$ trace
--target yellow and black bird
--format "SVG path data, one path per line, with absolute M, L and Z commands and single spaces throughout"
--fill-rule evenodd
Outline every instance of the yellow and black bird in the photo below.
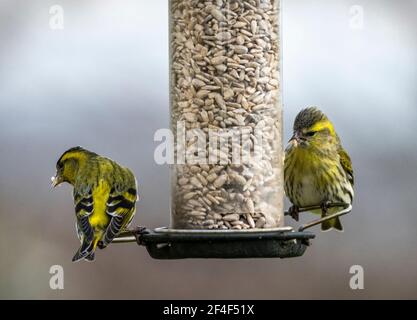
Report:
M 296 117 L 293 128 L 294 134 L 290 141 L 285 153 L 285 193 L 293 205 L 289 213 L 298 221 L 298 209 L 308 207 L 321 206 L 322 210 L 314 210 L 313 213 L 321 213 L 323 218 L 329 215 L 335 214 L 340 211 L 340 207 L 328 208 L 328 204 L 335 203 L 343 203 L 351 205 L 354 197 L 354 178 L 351 160 L 348 154 L 343 147 L 332 123 L 325 114 L 315 107 L 302 110 Z M 331 229 L 344 230 L 338 217 L 322 223 L 322 230 L 326 231 Z
M 71 184 L 74 188 L 73 193 L 76 218 L 76 227 L 81 246 L 73 258 L 74 263 L 81 260 L 93 261 L 95 257 L 95 251 L 97 247 L 104 248 L 113 241 L 118 234 L 129 226 L 135 214 L 138 197 L 137 184 L 134 174 L 127 168 L 121 166 L 114 161 L 80 147 L 76 147 L 68 150 L 60 157 L 56 165 L 57 173 L 52 179 L 53 188 L 64 182 Z

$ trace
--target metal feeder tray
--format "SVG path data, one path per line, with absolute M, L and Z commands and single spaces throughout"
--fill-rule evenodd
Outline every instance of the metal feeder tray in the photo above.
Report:
M 242 231 L 230 230 L 215 231 L 211 230 L 177 230 L 165 228 L 158 228 L 154 230 L 149 230 L 145 228 L 139 228 L 121 234 L 114 242 L 118 243 L 131 242 L 136 242 L 140 245 L 145 246 L 150 256 L 155 259 L 165 260 L 174 259 L 201 258 L 230 259 L 253 258 L 288 258 L 299 257 L 303 255 L 311 239 L 315 238 L 314 233 L 304 232 L 294 232 L 292 228 L 286 228 Z

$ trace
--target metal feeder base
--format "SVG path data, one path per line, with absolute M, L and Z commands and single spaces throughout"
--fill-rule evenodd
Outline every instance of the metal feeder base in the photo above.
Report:
M 176 230 L 164 228 L 160 228 L 152 231 L 145 229 L 138 231 L 136 238 L 139 244 L 146 246 L 148 252 L 152 258 L 165 260 L 170 259 L 203 258 L 230 259 L 253 258 L 290 258 L 302 256 L 309 244 L 309 240 L 315 238 L 314 234 L 307 232 L 293 232 L 291 228 L 272 229 L 259 231 L 216 231 Z

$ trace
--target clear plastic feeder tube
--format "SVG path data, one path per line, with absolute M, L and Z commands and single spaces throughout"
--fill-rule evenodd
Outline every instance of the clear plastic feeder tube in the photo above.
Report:
M 175 163 L 172 167 L 172 228 L 179 229 L 245 230 L 282 227 L 284 219 L 283 202 L 283 158 L 281 84 L 280 0 L 170 0 L 170 83 L 171 127 L 175 136 Z

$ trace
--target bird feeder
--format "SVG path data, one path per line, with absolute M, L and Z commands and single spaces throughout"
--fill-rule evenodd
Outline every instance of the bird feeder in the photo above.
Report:
M 136 242 L 145 246 L 152 257 L 158 259 L 202 258 L 236 258 L 297 257 L 303 254 L 314 235 L 304 230 L 321 222 L 316 221 L 295 231 L 284 225 L 282 88 L 281 71 L 281 27 L 280 0 L 169 0 L 170 29 L 170 113 L 171 128 L 175 137 L 175 163 L 171 168 L 171 223 L 170 227 L 151 230 L 142 228 L 133 232 Z M 119 236 L 118 242 L 130 241 L 132 234 L 126 233 Z M 344 207 L 341 214 L 347 213 L 352 208 Z

